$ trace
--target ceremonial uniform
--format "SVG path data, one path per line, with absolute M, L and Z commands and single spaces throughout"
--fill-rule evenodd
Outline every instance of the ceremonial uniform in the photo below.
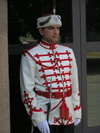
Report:
M 22 100 L 35 128 L 34 129 L 34 133 L 56 133 L 54 132 L 59 133 L 62 131 L 62 133 L 74 133 L 74 125 L 78 125 L 80 123 L 81 115 L 81 110 L 80 95 L 78 82 L 78 78 L 77 67 L 74 54 L 72 49 L 66 46 L 61 45 L 56 43 L 58 39 L 60 30 L 59 28 L 62 26 L 61 17 L 58 15 L 46 15 L 48 16 L 44 16 L 37 19 L 37 27 L 42 37 L 42 41 L 34 47 L 28 50 L 24 50 L 21 61 L 20 77 L 20 81 Z
M 52 45 L 47 43 L 41 40 L 40 44 L 39 44 L 32 48 L 23 52 L 21 63 L 21 70 L 20 75 L 21 91 L 22 99 L 26 109 L 31 118 L 33 124 L 36 126 L 45 120 L 46 120 L 47 109 L 47 105 L 45 105 L 49 102 L 50 92 L 50 81 L 52 76 L 51 102 L 51 109 L 49 113 L 49 124 L 52 125 L 61 125 L 62 123 L 65 125 L 69 125 L 75 122 L 76 117 L 77 118 L 81 119 L 81 110 L 80 95 L 78 81 L 77 67 L 74 55 L 72 49 L 66 46 L 60 45 L 56 43 Z M 69 116 L 67 120 L 60 118 L 60 108 L 63 102 L 65 102 L 68 110 L 69 110 Z

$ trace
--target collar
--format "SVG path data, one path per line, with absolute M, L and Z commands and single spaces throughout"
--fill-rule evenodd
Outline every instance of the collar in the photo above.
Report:
M 51 44 L 50 44 L 47 42 L 43 40 L 40 42 L 40 45 L 44 47 L 44 48 L 51 49 L 56 49 L 57 47 L 57 43 Z

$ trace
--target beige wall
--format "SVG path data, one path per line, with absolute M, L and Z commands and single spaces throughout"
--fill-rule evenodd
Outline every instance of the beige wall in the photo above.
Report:
M 0 133 L 10 133 L 10 122 L 9 107 L 10 109 L 9 104 L 9 85 L 8 70 L 8 47 L 7 32 L 7 0 L 0 0 Z

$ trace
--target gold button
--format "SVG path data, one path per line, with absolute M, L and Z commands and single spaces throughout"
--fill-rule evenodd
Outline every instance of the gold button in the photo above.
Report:
M 59 70 L 59 67 L 57 67 L 57 70 Z
M 63 98 L 65 95 L 65 93 L 63 93 Z
M 57 60 L 55 60 L 55 63 L 57 63 Z

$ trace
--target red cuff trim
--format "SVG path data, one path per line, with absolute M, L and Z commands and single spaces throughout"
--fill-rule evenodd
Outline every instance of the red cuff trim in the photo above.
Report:
M 42 111 L 41 107 L 40 109 L 36 109 L 36 107 L 35 107 L 31 110 L 34 112 L 42 112 Z
M 75 105 L 77 106 L 74 108 L 74 111 L 79 110 L 81 107 L 81 102 L 79 106 Z

